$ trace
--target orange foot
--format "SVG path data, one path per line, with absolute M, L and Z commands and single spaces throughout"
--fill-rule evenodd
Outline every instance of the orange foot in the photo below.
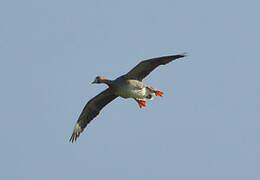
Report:
M 156 96 L 161 96 L 162 97 L 164 93 L 156 90 L 153 88 L 147 86 L 146 88 L 147 88 L 151 91 L 155 93 Z
M 136 100 L 138 103 L 140 108 L 147 106 L 146 105 L 146 101 L 144 100 L 136 99 Z
M 156 90 L 154 92 L 156 96 L 161 96 L 162 97 L 164 93 Z

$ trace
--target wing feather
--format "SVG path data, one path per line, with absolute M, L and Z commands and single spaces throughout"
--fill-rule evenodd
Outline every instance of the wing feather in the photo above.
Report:
M 70 140 L 73 144 L 74 141 L 76 141 L 80 134 L 89 123 L 98 115 L 102 108 L 115 99 L 117 96 L 113 94 L 110 88 L 107 89 L 96 96 L 89 101 L 85 106 L 81 114 L 80 115 L 78 120 L 74 128 L 74 130 L 70 139 Z
M 141 81 L 148 75 L 157 67 L 160 65 L 164 65 L 167 64 L 176 59 L 181 58 L 187 56 L 184 54 L 178 54 L 180 55 L 165 56 L 151 59 L 147 60 L 145 60 L 141 62 L 137 65 L 130 71 L 126 74 L 126 78 L 131 79 L 135 79 Z

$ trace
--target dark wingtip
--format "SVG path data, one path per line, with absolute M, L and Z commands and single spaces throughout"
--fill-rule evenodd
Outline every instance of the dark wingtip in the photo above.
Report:
M 175 56 L 179 56 L 177 57 L 180 58 L 188 56 L 188 53 L 186 52 L 183 53 Z
M 167 56 L 167 58 L 171 61 L 168 61 L 164 64 L 166 64 L 174 60 L 185 57 L 188 55 L 186 52 L 183 53 L 175 55 Z
M 78 136 L 74 133 L 73 132 L 72 136 L 71 136 L 69 141 L 72 143 L 74 143 L 77 139 L 79 136 Z
M 72 143 L 74 143 L 80 135 L 81 131 L 82 133 L 82 128 L 80 127 L 78 123 L 75 125 L 75 126 L 72 134 L 69 141 Z

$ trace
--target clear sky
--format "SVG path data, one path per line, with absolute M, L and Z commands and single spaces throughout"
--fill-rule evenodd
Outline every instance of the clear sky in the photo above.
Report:
M 30 0 L 1 0 L 0 5 L 0 77 L 1 87 L 0 100 L 1 118 L 0 135 L 0 179 L 38 180 L 55 179 L 69 180 L 74 179 L 145 180 L 172 179 L 185 180 L 231 180 L 260 179 L 260 117 L 260 64 L 259 51 L 260 44 L 259 1 L 220 0 L 216 1 L 199 0 L 195 1 L 179 0 L 133 0 L 129 1 L 103 0 L 81 0 L 77 1 L 57 0 L 34 1 Z M 80 137 L 76 144 L 69 143 L 69 138 L 79 115 L 88 100 L 106 88 L 104 85 L 94 85 L 90 84 L 98 74 L 113 79 L 125 73 L 142 60 L 165 55 L 175 54 L 187 52 L 189 56 L 157 69 L 146 79 L 145 83 L 166 93 L 163 98 L 157 97 L 141 110 L 133 99 L 117 99 L 103 109 L 99 116 L 92 122 Z

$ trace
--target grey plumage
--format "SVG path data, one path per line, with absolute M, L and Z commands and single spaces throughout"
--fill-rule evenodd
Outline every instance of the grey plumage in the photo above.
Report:
M 183 54 L 178 54 L 180 55 L 166 56 L 160 57 L 147 60 L 141 62 L 130 71 L 126 74 L 126 78 L 131 79 L 135 79 L 141 81 L 148 75 L 157 67 L 160 65 L 164 65 L 169 63 L 179 58 L 185 57 L 187 55 Z
M 72 142 L 76 141 L 80 134 L 84 129 L 90 122 L 92 120 L 97 116 L 103 107 L 118 97 L 112 93 L 111 88 L 107 88 L 107 89 L 96 96 L 89 101 L 85 106 L 81 114 L 80 115 L 78 120 L 76 124 L 70 140 Z

